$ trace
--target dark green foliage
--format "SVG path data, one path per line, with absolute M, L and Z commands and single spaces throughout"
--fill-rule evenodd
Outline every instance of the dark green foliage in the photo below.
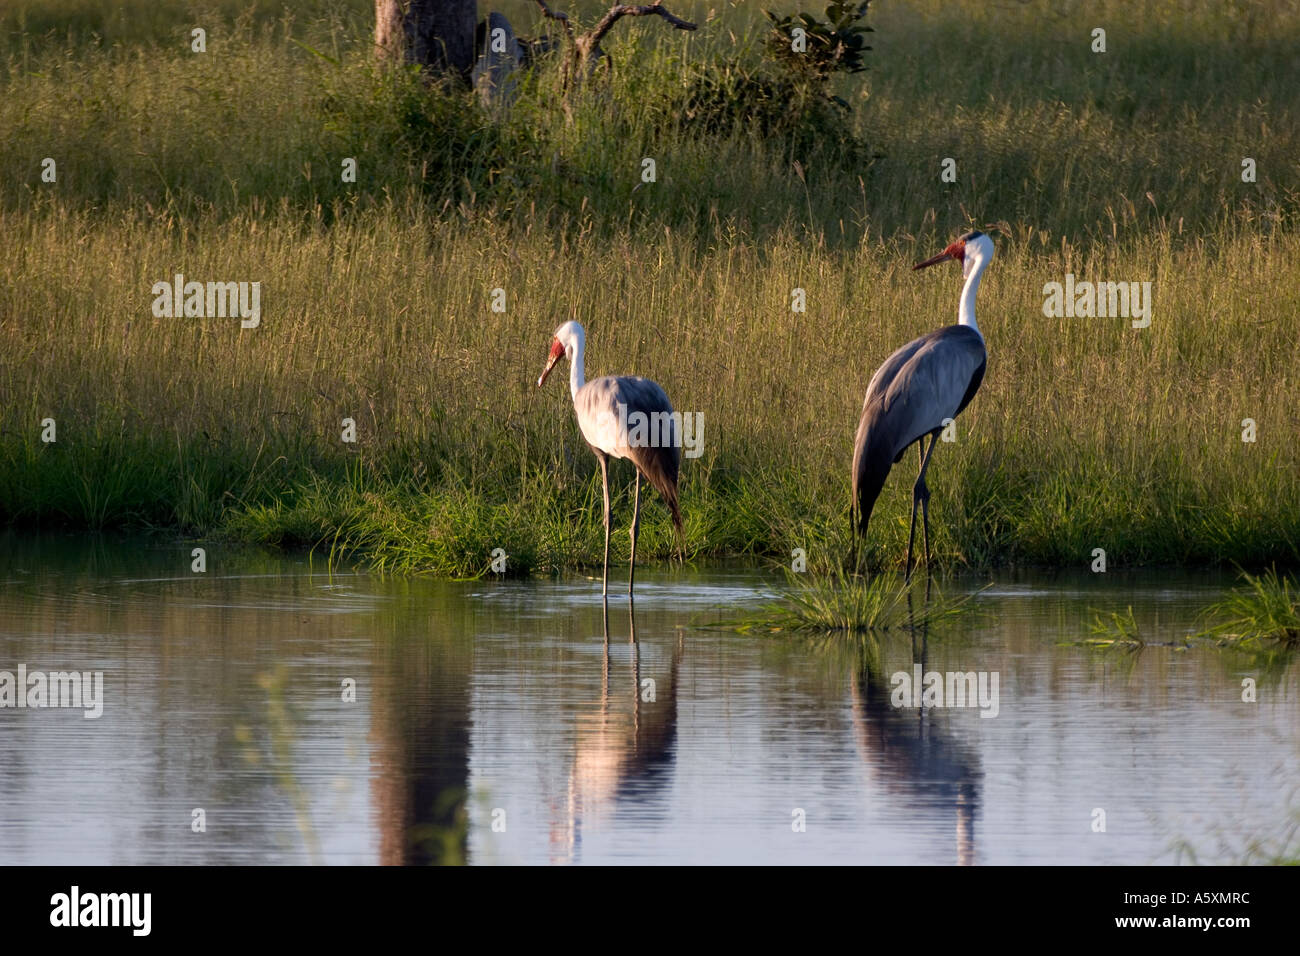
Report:
M 853 132 L 844 108 L 808 80 L 780 72 L 766 65 L 753 68 L 735 60 L 695 68 L 684 86 L 684 92 L 671 100 L 670 107 L 684 130 L 717 136 L 745 134 L 761 137 L 778 146 L 791 157 L 806 162 L 818 157 L 827 158 L 840 168 L 859 168 L 872 158 L 867 144 Z
M 464 192 L 494 187 L 506 167 L 526 168 L 534 159 L 530 139 L 521 125 L 497 123 L 477 106 L 472 94 L 446 84 L 427 85 L 417 66 L 402 69 L 365 71 L 372 74 L 361 81 L 341 70 L 333 77 L 333 86 L 320 101 L 319 112 L 324 130 L 335 138 L 337 147 L 371 170 L 404 165 L 408 176 L 424 190 L 445 198 L 459 198 Z
M 801 75 L 824 81 L 836 73 L 858 73 L 866 70 L 862 55 L 872 48 L 865 44 L 865 35 L 874 31 L 863 23 L 869 2 L 854 3 L 836 2 L 827 6 L 825 22 L 808 13 L 782 17 L 765 10 L 765 14 L 774 26 L 767 39 L 767 52 L 772 59 L 781 64 L 793 75 Z M 801 51 L 794 48 L 794 31 L 802 27 L 806 48 Z

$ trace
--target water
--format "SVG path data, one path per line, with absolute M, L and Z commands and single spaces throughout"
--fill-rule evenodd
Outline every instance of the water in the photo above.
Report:
M 1199 611 L 1227 581 L 1159 572 L 1096 575 L 1000 574 L 974 599 L 982 613 L 923 639 L 901 631 L 872 642 L 787 638 L 706 627 L 766 603 L 781 579 L 757 571 L 641 570 L 634 620 L 630 620 L 618 568 L 605 644 L 598 581 L 451 582 L 332 573 L 304 558 L 208 551 L 206 574 L 191 573 L 190 546 L 63 537 L 0 537 L 0 671 L 103 671 L 103 716 L 88 720 L 80 709 L 0 709 L 0 863 L 478 863 L 811 862 L 952 864 L 1173 862 L 1184 844 L 1202 860 L 1241 861 L 1252 846 L 1275 847 L 1295 820 L 1300 704 L 1295 664 L 1206 647 L 1149 646 L 1137 655 L 1075 647 L 1095 612 L 1131 608 L 1147 636 L 1172 642 L 1195 628 Z M 980 707 L 915 709 L 891 705 L 892 675 L 922 669 L 998 674 L 997 717 L 980 717 Z M 988 577 L 941 581 L 946 595 L 980 589 Z M 1258 680 L 1258 702 L 1241 701 L 1244 677 Z M 1105 810 L 1105 832 L 1093 832 L 1096 810 Z

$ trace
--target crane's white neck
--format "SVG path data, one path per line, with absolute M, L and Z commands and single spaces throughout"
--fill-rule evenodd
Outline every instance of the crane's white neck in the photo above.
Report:
M 580 327 L 571 335 L 566 343 L 566 354 L 570 367 L 570 385 L 571 395 L 576 401 L 576 395 L 585 383 L 584 357 L 585 347 L 585 337 Z
M 966 260 L 966 276 L 960 299 L 959 312 L 959 323 L 971 328 L 981 335 L 976 319 L 976 297 L 981 278 L 991 258 L 971 243 L 966 246 L 971 251 Z

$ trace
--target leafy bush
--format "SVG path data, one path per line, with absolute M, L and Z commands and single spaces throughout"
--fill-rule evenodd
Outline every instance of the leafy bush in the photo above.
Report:
M 698 67 L 686 83 L 681 101 L 673 106 L 683 128 L 718 136 L 747 131 L 781 143 L 794 158 L 828 157 L 842 167 L 861 165 L 871 158 L 867 144 L 853 133 L 843 101 L 825 95 L 814 83 L 763 64 L 753 69 L 735 60 Z
M 465 187 L 479 189 L 494 185 L 504 168 L 528 165 L 530 150 L 526 137 L 520 135 L 521 126 L 496 123 L 478 107 L 471 93 L 442 84 L 426 85 L 416 67 L 388 71 L 367 69 L 342 71 L 320 106 L 325 128 L 349 154 L 361 157 L 370 170 L 403 164 L 425 191 L 457 193 Z
M 862 24 L 868 4 L 833 3 L 826 10 L 826 23 L 807 13 L 783 17 L 764 11 L 774 26 L 765 40 L 763 62 L 752 68 L 734 59 L 699 67 L 688 81 L 680 111 L 682 126 L 711 134 L 725 135 L 746 130 L 783 141 L 795 158 L 806 160 L 816 155 L 833 157 L 841 167 L 860 166 L 871 158 L 866 145 L 850 129 L 847 102 L 830 92 L 829 83 L 835 73 L 853 74 L 864 71 L 863 55 L 869 48 L 863 38 L 872 29 Z M 804 30 L 796 45 L 795 28 Z
M 763 11 L 774 26 L 767 39 L 767 54 L 793 75 L 803 75 L 824 82 L 837 72 L 852 74 L 864 71 L 863 54 L 871 48 L 865 44 L 865 34 L 873 32 L 872 28 L 860 23 L 866 16 L 868 2 L 854 3 L 835 2 L 826 8 L 827 22 L 821 21 L 807 12 L 781 18 L 769 11 Z M 796 43 L 795 29 L 802 29 L 803 35 Z

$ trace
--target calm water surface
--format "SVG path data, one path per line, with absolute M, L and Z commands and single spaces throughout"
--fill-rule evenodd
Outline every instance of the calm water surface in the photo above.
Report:
M 634 618 L 617 580 L 605 639 L 598 582 L 581 577 L 517 582 L 452 582 L 332 573 L 305 558 L 208 551 L 206 574 L 190 572 L 190 548 L 122 539 L 0 537 L 0 671 L 103 671 L 103 716 L 88 720 L 80 709 L 0 708 L 0 863 L 657 863 L 1143 863 L 1195 858 L 1234 862 L 1277 846 L 1298 817 L 1300 697 L 1295 663 L 1203 647 L 1149 646 L 1136 655 L 1077 647 L 1095 613 L 1130 608 L 1150 639 L 1173 642 L 1196 627 L 1198 611 L 1228 582 L 1215 576 L 1009 573 L 939 581 L 945 595 L 977 591 L 978 614 L 930 634 L 889 633 L 874 641 L 745 635 L 706 626 L 770 602 L 782 579 L 759 571 L 641 570 Z M 924 671 L 997 674 L 997 717 L 981 717 L 979 707 L 894 707 L 892 675 Z M 1257 679 L 1258 702 L 1241 701 L 1245 677 Z M 1096 810 L 1105 810 L 1105 832 L 1093 832 Z

